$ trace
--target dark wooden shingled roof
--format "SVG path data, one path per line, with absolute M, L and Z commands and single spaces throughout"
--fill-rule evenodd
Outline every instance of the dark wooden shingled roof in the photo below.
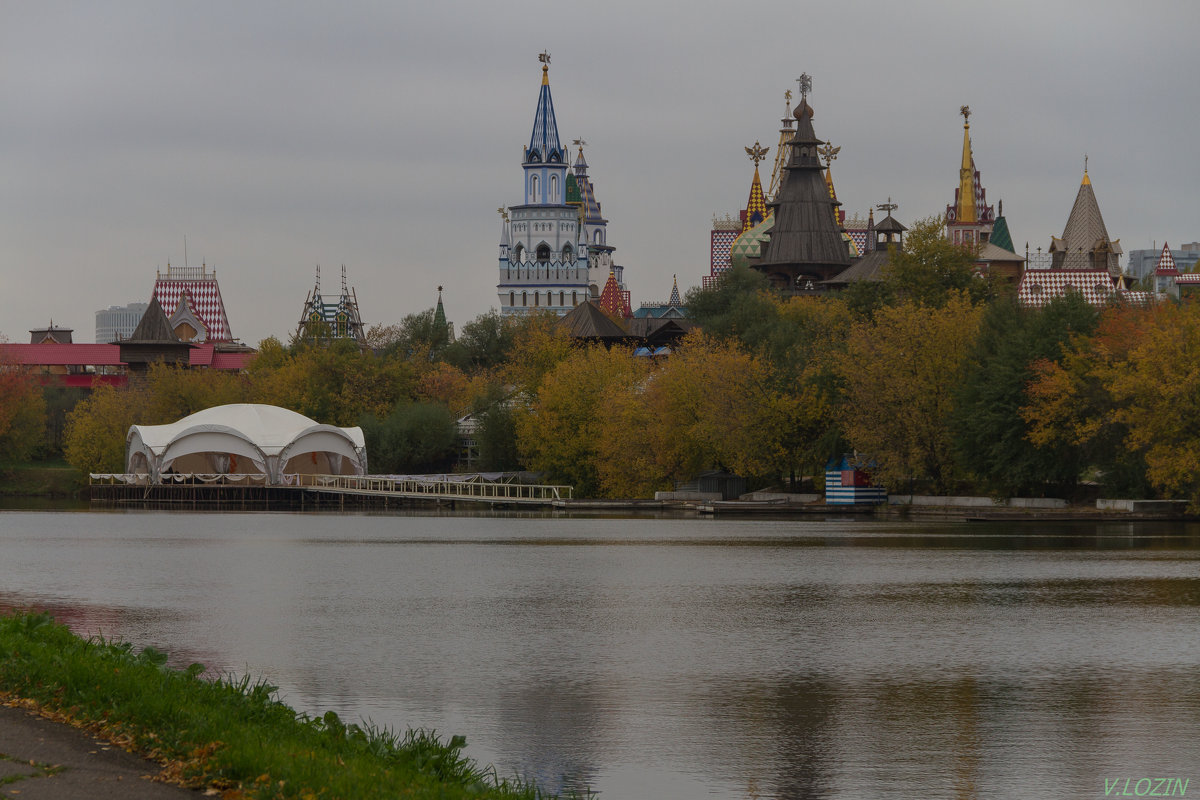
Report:
M 152 296 L 151 300 L 138 325 L 128 339 L 123 341 L 130 343 L 180 343 L 181 341 L 171 328 L 168 320 L 156 296 Z
M 823 142 L 816 137 L 812 124 L 812 108 L 803 100 L 794 115 L 799 122 L 791 143 L 791 152 L 780 191 L 771 206 L 774 210 L 775 224 L 764 247 L 763 255 L 755 267 L 768 272 L 778 268 L 789 268 L 799 273 L 819 275 L 824 278 L 831 277 L 849 265 L 849 253 L 835 220 L 835 202 L 831 196 L 816 149 Z
M 578 338 L 610 341 L 630 338 L 629 334 L 615 322 L 597 305 L 590 301 L 585 301 L 561 318 L 559 324 L 565 326 L 574 338 Z

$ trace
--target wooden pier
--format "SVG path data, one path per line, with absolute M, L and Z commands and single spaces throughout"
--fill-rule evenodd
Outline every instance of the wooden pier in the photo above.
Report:
M 379 509 L 421 506 L 455 506 L 460 503 L 485 505 L 493 507 L 550 507 L 572 498 L 573 486 L 535 485 L 506 481 L 485 480 L 480 476 L 398 476 L 284 475 L 285 485 L 266 485 L 266 475 L 244 474 L 171 474 L 161 483 L 152 483 L 146 474 L 90 474 L 90 493 L 93 504 L 106 506 L 186 510 L 266 510 Z

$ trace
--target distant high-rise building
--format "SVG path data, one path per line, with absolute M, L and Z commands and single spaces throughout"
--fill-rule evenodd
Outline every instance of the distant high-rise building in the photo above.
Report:
M 148 303 L 131 303 L 125 306 L 111 306 L 107 309 L 95 312 L 95 342 L 99 344 L 110 344 L 129 337 L 136 328 L 148 308 Z
M 1139 280 L 1155 272 L 1162 253 L 1161 249 L 1140 249 L 1129 251 L 1126 273 L 1135 280 Z M 1200 241 L 1182 245 L 1180 249 L 1173 249 L 1169 251 L 1179 272 L 1184 273 L 1190 272 L 1200 260 Z

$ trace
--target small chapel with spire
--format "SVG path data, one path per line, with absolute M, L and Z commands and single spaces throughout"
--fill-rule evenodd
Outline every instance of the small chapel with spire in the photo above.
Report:
M 523 183 L 521 203 L 498 209 L 502 219 L 497 293 L 502 315 L 549 311 L 562 316 L 586 300 L 601 298 L 602 289 L 611 279 L 618 291 L 629 297 L 624 282 L 624 268 L 613 262 L 613 247 L 607 242 L 607 220 L 603 217 L 583 154 L 584 140 L 575 139 L 578 152 L 572 168 L 570 154 L 559 138 L 549 80 L 550 53 L 544 52 L 539 57 L 542 67 L 542 78 L 532 132 L 522 158 Z

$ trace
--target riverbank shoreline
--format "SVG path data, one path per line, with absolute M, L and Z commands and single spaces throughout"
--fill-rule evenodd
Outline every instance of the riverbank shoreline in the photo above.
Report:
M 25 796 L 152 799 L 196 796 L 196 788 L 232 800 L 243 798 L 336 796 L 350 798 L 492 798 L 520 800 L 548 797 L 532 786 L 504 780 L 462 755 L 465 739 L 457 735 L 444 742 L 431 732 L 411 730 L 402 735 L 341 720 L 332 711 L 313 719 L 286 706 L 275 695 L 275 687 L 245 678 L 206 678 L 201 664 L 177 671 L 166 666 L 166 655 L 149 647 L 136 653 L 131 645 L 81 638 L 46 614 L 25 612 L 0 616 L 0 753 L 0 785 L 14 781 L 38 787 Z M 154 790 L 154 784 L 170 784 L 171 792 Z

